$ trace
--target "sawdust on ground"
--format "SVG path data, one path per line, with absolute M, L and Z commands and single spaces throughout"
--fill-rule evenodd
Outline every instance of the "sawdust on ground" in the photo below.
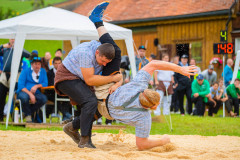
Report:
M 0 131 L 0 159 L 8 160 L 17 159 L 32 159 L 41 160 L 45 159 L 49 160 L 54 159 L 54 160 L 58 159 L 97 160 L 95 159 L 104 160 L 122 160 L 126 159 L 133 160 L 144 160 L 148 159 L 152 160 L 169 159 L 174 159 L 213 160 L 219 159 L 224 160 L 240 160 L 240 137 L 232 136 L 209 136 L 209 137 L 194 135 L 176 135 L 170 136 L 172 142 L 164 146 L 158 147 L 145 151 L 138 151 L 135 144 L 135 135 L 130 134 L 126 134 L 121 131 L 117 134 L 103 133 L 97 133 L 93 138 L 93 143 L 96 145 L 97 149 L 90 149 L 86 148 L 82 149 L 78 148 L 71 138 L 69 137 L 61 131 L 47 131 L 43 130 L 41 131 L 33 131 L 29 132 L 19 131 Z M 153 135 L 149 138 L 161 138 L 161 135 Z

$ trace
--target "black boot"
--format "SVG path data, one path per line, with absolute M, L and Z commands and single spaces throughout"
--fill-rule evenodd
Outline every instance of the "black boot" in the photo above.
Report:
M 70 123 L 65 124 L 63 128 L 63 131 L 72 138 L 75 143 L 79 144 L 81 136 L 80 135 L 77 129 L 76 131 L 73 127 L 72 122 L 68 122 Z
M 90 136 L 81 136 L 81 139 L 78 145 L 79 148 L 85 148 L 83 147 L 92 148 L 96 148 L 92 143 Z

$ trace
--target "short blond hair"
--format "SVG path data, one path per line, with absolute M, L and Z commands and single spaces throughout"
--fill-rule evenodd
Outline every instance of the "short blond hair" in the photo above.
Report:
M 147 90 L 143 90 L 145 91 L 139 95 L 139 98 L 141 105 L 145 107 L 146 108 L 150 108 L 155 105 L 159 103 L 160 99 L 160 96 L 158 92 L 148 89 L 145 89 Z

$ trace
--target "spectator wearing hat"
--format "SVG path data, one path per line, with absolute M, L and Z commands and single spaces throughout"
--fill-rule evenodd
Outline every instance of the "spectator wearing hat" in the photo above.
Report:
M 47 97 L 43 94 L 40 92 L 39 88 L 48 86 L 48 82 L 47 75 L 46 71 L 42 68 L 41 67 L 41 58 L 39 57 L 33 57 L 31 61 L 31 68 L 28 68 L 22 71 L 20 75 L 19 80 L 17 94 L 17 98 L 21 100 L 23 111 L 26 117 L 26 122 L 30 122 L 32 121 L 31 114 L 38 110 L 41 107 L 47 102 Z M 30 100 L 31 104 L 29 102 Z
M 22 70 L 28 68 L 30 68 L 31 67 L 30 60 L 24 57 L 23 56 L 22 63 Z M 38 51 L 37 50 L 33 50 L 31 53 L 31 57 L 39 56 L 38 55 Z
M 152 54 L 151 54 L 149 58 L 149 61 L 156 60 L 156 55 Z
M 177 95 L 179 103 L 179 106 L 181 114 L 182 115 L 186 114 L 183 106 L 184 96 L 186 93 L 187 101 L 187 110 L 188 114 L 190 114 L 192 113 L 192 109 L 191 92 L 191 79 L 186 76 L 182 75 L 178 73 L 175 73 L 174 75 L 176 80 L 178 84 L 176 91 L 177 89 Z M 181 62 L 179 62 L 179 65 L 182 66 L 189 66 L 188 61 L 188 56 L 187 54 L 183 54 L 181 58 Z
M 234 106 L 234 112 L 237 117 L 239 114 L 239 107 L 240 91 L 240 80 L 236 78 L 234 82 L 234 83 L 229 85 L 226 90 L 227 92 L 227 94 L 229 98 L 232 102 L 232 103 Z
M 138 72 L 142 67 L 143 67 L 149 63 L 149 59 L 145 57 L 146 51 L 146 50 L 145 46 L 141 45 L 140 47 L 139 45 L 138 52 L 138 56 L 140 57 L 136 58 L 136 66 Z
M 195 103 L 195 109 L 193 113 L 193 115 L 196 115 L 203 116 L 205 111 L 205 105 L 209 105 L 210 108 L 212 108 L 214 107 L 214 103 L 213 102 L 208 100 L 208 96 L 209 97 L 211 96 L 210 91 L 210 86 L 208 81 L 204 79 L 203 75 L 201 74 L 199 74 L 193 82 L 192 85 L 192 102 Z
M 233 61 L 230 57 L 227 61 L 227 64 L 224 68 L 224 72 L 222 73 L 222 77 L 224 73 L 224 83 L 226 87 L 230 84 L 233 76 L 233 72 L 231 67 L 233 66 Z
M 209 65 L 208 68 L 209 69 L 204 70 L 202 73 L 202 74 L 204 78 L 205 79 L 209 82 L 210 86 L 217 80 L 217 74 L 214 70 L 214 66 L 213 65 Z
M 3 67 L 2 72 L 0 78 L 0 121 L 3 121 L 3 112 L 6 101 L 7 92 L 9 91 L 11 74 L 11 67 L 13 54 L 14 48 L 14 44 L 15 40 L 13 39 L 9 39 L 9 43 L 8 43 L 1 45 L 0 46 L 0 56 L 4 57 L 3 58 Z M 22 54 L 19 56 L 23 57 L 27 57 L 27 59 L 30 55 L 30 53 L 24 49 L 23 48 Z M 18 76 L 16 77 L 19 77 L 21 69 L 21 65 L 22 63 L 21 61 L 18 70 Z M 21 60 L 22 62 L 22 57 Z

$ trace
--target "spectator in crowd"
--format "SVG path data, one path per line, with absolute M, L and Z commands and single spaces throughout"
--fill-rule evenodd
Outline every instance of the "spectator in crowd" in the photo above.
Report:
M 210 91 L 211 97 L 210 95 L 209 100 L 213 102 L 214 103 L 214 107 L 209 108 L 211 107 L 209 107 L 208 115 L 210 116 L 214 116 L 215 113 L 216 115 L 218 111 L 220 106 L 221 106 L 222 102 L 221 99 L 222 93 L 219 92 L 219 84 L 218 82 L 214 82 L 211 88 L 210 87 Z
M 39 88 L 48 86 L 47 74 L 45 70 L 41 67 L 41 58 L 39 57 L 34 57 L 31 61 L 31 68 L 26 69 L 21 72 L 19 79 L 17 94 L 17 98 L 21 100 L 23 111 L 25 115 L 26 122 L 32 122 L 32 117 L 30 116 L 47 102 L 47 97 L 43 94 L 40 92 Z M 29 102 L 30 99 L 31 105 Z
M 31 67 L 30 60 L 24 57 L 23 56 L 22 63 L 22 70 L 28 68 L 30 68 Z M 33 50 L 31 53 L 31 57 L 36 56 L 38 56 L 38 51 L 37 50 Z
M 10 83 L 11 67 L 13 52 L 14 48 L 14 44 L 15 40 L 10 38 L 9 43 L 8 43 L 1 45 L 0 46 L 0 56 L 3 56 L 3 67 L 2 72 L 0 78 L 0 121 L 3 121 L 3 119 L 4 113 L 3 115 L 4 108 L 6 101 L 7 92 L 9 91 Z M 20 56 L 28 58 L 30 55 L 30 53 L 24 49 L 23 50 L 22 55 Z M 21 70 L 21 66 L 22 62 L 21 61 L 19 67 L 18 72 L 18 76 L 17 76 L 18 78 Z
M 201 74 L 203 75 L 204 79 L 205 79 L 209 82 L 210 86 L 217 80 L 217 74 L 214 70 L 214 66 L 213 65 L 209 65 L 208 69 L 204 70 Z
M 55 53 L 55 57 L 61 57 L 62 59 L 62 49 L 58 48 L 60 49 L 57 49 Z M 55 68 L 53 66 L 53 59 L 50 59 L 49 62 L 49 69 Z
M 60 64 L 62 64 L 62 59 L 59 57 L 54 57 L 53 62 L 53 66 L 55 67 L 47 72 L 48 82 L 48 86 L 54 86 L 54 80 L 57 69 Z M 57 105 L 59 110 L 63 115 L 63 121 L 71 118 L 72 115 L 69 112 L 70 108 L 71 110 L 71 106 L 70 102 L 60 101 L 58 101 Z M 47 97 L 49 101 L 55 102 L 55 91 L 53 90 L 47 90 L 46 89 L 45 94 Z M 51 109 L 53 109 L 53 108 L 49 106 L 48 108 Z M 61 97 L 59 98 L 63 98 L 65 97 Z M 53 110 L 49 111 L 51 112 Z M 66 96 L 65 98 L 67 98 Z M 47 115 L 49 115 L 48 113 Z
M 224 73 L 224 82 L 224 83 L 226 87 L 230 84 L 233 76 L 233 72 L 231 67 L 233 66 L 233 61 L 230 57 L 227 61 L 227 64 L 224 68 L 224 72 L 223 74 L 222 72 L 222 77 Z
M 151 54 L 149 58 L 149 61 L 156 60 L 156 55 L 152 54 Z
M 240 80 L 236 78 L 234 81 L 234 84 L 230 84 L 227 88 L 226 91 L 227 89 L 227 94 L 229 98 L 234 106 L 234 112 L 237 117 L 239 114 L 239 107 L 240 91 Z
M 0 56 L 0 75 L 1 75 L 3 68 L 3 56 Z
M 42 64 L 42 69 L 43 67 L 46 71 L 47 73 L 49 71 L 50 63 L 49 65 L 50 58 L 51 60 L 51 56 L 50 52 L 46 52 L 44 57 L 41 58 Z
M 174 76 L 173 78 L 174 73 L 173 71 L 157 70 L 154 72 L 155 78 L 156 90 L 160 95 L 160 103 L 157 108 L 154 112 L 155 115 L 160 115 L 161 113 L 161 106 L 163 106 L 163 115 L 169 115 L 170 113 L 171 97 L 172 99 L 173 90 Z M 162 57 L 162 61 L 170 62 L 169 61 L 169 55 L 167 54 L 163 54 Z
M 179 102 L 177 96 L 177 88 L 178 84 L 176 78 L 175 80 L 175 76 L 174 77 L 173 92 L 174 92 L 172 96 L 172 100 L 170 108 L 171 113 L 172 112 L 179 112 Z M 172 62 L 177 65 L 179 64 L 179 56 L 174 56 Z M 175 73 L 173 74 L 175 75 Z
M 201 71 L 200 67 L 196 66 L 196 60 L 193 58 L 191 58 L 190 63 L 190 65 L 193 65 L 197 67 L 197 71 L 199 71 L 195 74 L 197 75 L 201 73 Z
M 221 77 L 219 80 L 219 86 L 218 91 L 220 94 L 220 99 L 222 103 L 225 103 L 227 111 L 231 117 L 234 117 L 235 115 L 233 111 L 232 105 L 229 99 L 227 94 L 226 89 L 223 84 L 224 84 L 223 81 L 223 80 Z
M 187 108 L 188 114 L 190 114 L 192 113 L 192 109 L 191 92 L 191 79 L 190 79 L 186 76 L 182 75 L 178 73 L 175 73 L 175 78 L 178 84 L 177 91 L 177 95 L 179 103 L 179 106 L 181 114 L 182 115 L 186 114 L 183 106 L 184 100 L 184 96 L 186 93 L 188 107 Z M 178 64 L 183 67 L 184 66 L 189 66 L 188 61 L 188 55 L 184 54 L 181 58 L 181 62 Z
M 208 96 L 209 97 L 211 96 L 210 91 L 210 86 L 208 81 L 204 79 L 203 75 L 201 74 L 200 73 L 192 83 L 192 102 L 195 103 L 195 109 L 193 113 L 193 115 L 196 115 L 203 116 L 205 111 L 205 105 L 208 105 L 210 109 L 214 107 L 214 103 L 213 102 L 208 100 Z
M 145 53 L 146 55 L 146 50 L 145 46 L 141 45 L 140 47 L 139 45 L 138 51 L 139 57 L 136 62 L 136 67 L 137 71 L 138 71 L 143 67 L 149 63 L 149 59 L 147 57 L 146 59 Z

